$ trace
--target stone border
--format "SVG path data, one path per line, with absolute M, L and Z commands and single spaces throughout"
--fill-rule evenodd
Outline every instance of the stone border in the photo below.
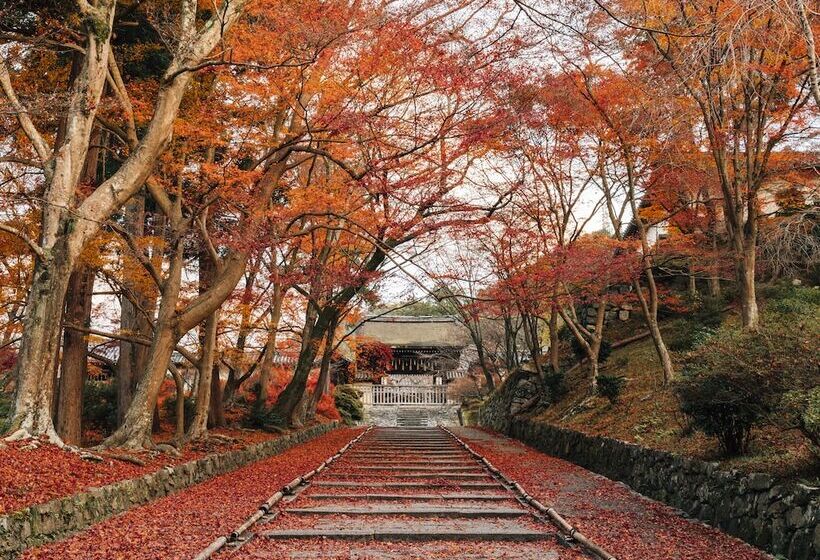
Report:
M 625 483 L 638 492 L 682 510 L 686 515 L 703 521 L 751 544 L 775 554 L 784 555 L 791 560 L 812 560 L 820 556 L 820 489 L 797 483 L 778 484 L 771 476 L 762 473 L 744 474 L 736 470 L 719 470 L 718 464 L 680 456 L 601 436 L 594 436 L 540 422 L 513 418 L 503 429 L 508 435 L 545 453 L 564 459 L 595 472 Z M 488 411 L 482 410 L 482 424 L 492 428 L 491 422 L 487 422 Z
M 61 539 L 120 513 L 249 464 L 283 452 L 299 444 L 325 434 L 339 426 L 338 420 L 324 424 L 320 424 L 271 440 L 251 445 L 243 449 L 208 455 L 196 460 L 164 468 L 137 478 L 124 480 L 25 508 L 0 517 L 0 558 L 13 558 L 23 550 Z

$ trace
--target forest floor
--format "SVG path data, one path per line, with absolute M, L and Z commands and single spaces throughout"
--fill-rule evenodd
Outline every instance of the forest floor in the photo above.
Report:
M 361 429 L 341 428 L 267 459 L 259 461 L 126 512 L 100 523 L 68 539 L 26 551 L 21 558 L 59 560 L 67 559 L 106 560 L 125 558 L 130 560 L 153 559 L 186 559 L 194 556 L 216 538 L 229 533 L 240 524 L 277 490 L 298 476 L 316 467 L 359 433 Z
M 719 463 L 726 468 L 735 468 L 744 472 L 764 472 L 784 480 L 799 480 L 816 482 L 820 466 L 808 440 L 795 430 L 786 431 L 776 426 L 766 425 L 753 429 L 750 453 L 741 457 L 729 458 L 722 456 L 717 440 L 691 429 L 686 417 L 681 413 L 679 402 L 672 386 L 662 386 L 662 371 L 651 338 L 646 338 L 615 350 L 601 368 L 601 375 L 624 376 L 626 383 L 618 401 L 614 404 L 599 396 L 590 397 L 588 389 L 588 371 L 584 364 L 569 372 L 565 380 L 568 393 L 534 419 L 593 435 L 604 436 L 639 444 L 647 447 Z M 610 340 L 620 340 L 643 330 L 639 321 L 632 321 L 612 326 Z M 664 333 L 671 335 L 675 325 L 669 323 Z M 673 360 L 678 357 L 673 351 Z
M 103 461 L 84 459 L 77 453 L 35 440 L 4 443 L 0 447 L 0 515 L 83 491 L 90 487 L 98 487 L 154 472 L 166 466 L 179 464 L 198 459 L 207 455 L 241 449 L 248 446 L 283 436 L 261 431 L 230 428 L 219 428 L 210 432 L 220 437 L 194 442 L 185 446 L 178 456 L 160 452 L 148 452 L 137 454 L 114 453 L 132 457 L 145 464 L 140 465 L 89 450 Z M 155 441 L 169 441 L 172 433 L 164 431 L 154 435 Z

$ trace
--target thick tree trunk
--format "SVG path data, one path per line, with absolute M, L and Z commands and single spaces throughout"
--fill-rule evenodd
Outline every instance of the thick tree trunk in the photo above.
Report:
M 223 387 L 220 378 L 220 369 L 218 365 L 214 365 L 211 377 L 211 391 L 209 413 L 209 419 L 208 417 L 209 426 L 214 428 L 225 427 L 227 423 L 225 416 L 223 394 Z
M 78 251 L 70 251 L 62 244 L 54 248 L 52 257 L 47 261 L 36 260 L 32 283 L 28 296 L 22 337 L 14 374 L 16 385 L 14 400 L 14 411 L 11 417 L 10 427 L 11 439 L 23 438 L 32 435 L 44 435 L 54 442 L 61 443 L 52 422 L 53 375 L 58 351 L 65 297 L 71 273 Z
M 316 410 L 321 399 L 325 393 L 329 390 L 330 378 L 330 366 L 333 349 L 333 341 L 337 326 L 336 320 L 333 323 L 328 327 L 325 339 L 325 345 L 322 356 L 319 375 L 315 389 L 307 404 L 306 413 L 307 419 L 312 419 L 315 415 Z
M 308 378 L 320 346 L 330 324 L 335 312 L 326 308 L 319 313 L 315 321 L 309 321 L 305 328 L 308 332 L 304 334 L 304 339 L 293 377 L 272 408 L 279 416 L 293 425 L 301 424 L 302 407 Z
M 56 422 L 57 433 L 66 444 L 77 446 L 81 445 L 82 425 L 82 406 L 83 388 L 87 372 L 88 360 L 86 334 L 67 327 L 64 332 L 64 338 L 58 390 Z M 89 327 L 95 273 L 93 270 L 85 266 L 80 266 L 70 277 L 65 314 L 65 324 Z

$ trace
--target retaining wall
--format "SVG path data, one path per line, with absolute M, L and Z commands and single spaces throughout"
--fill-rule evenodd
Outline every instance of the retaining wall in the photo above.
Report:
M 815 560 L 820 558 L 820 489 L 797 483 L 780 484 L 767 474 L 743 474 L 735 470 L 720 470 L 717 464 L 679 456 L 604 437 L 589 436 L 575 431 L 525 419 L 511 418 L 502 405 L 510 400 L 499 397 L 487 402 L 480 412 L 480 424 L 505 433 L 543 452 L 569 461 L 614 480 L 623 482 L 642 494 L 680 509 L 689 516 L 703 521 L 760 548 L 793 560 Z
M 138 478 L 123 480 L 112 484 L 29 507 L 0 517 L 0 558 L 14 558 L 21 550 L 63 538 L 131 508 L 149 502 L 251 463 L 280 453 L 294 446 L 324 434 L 337 427 L 338 421 L 312 426 L 276 439 L 249 446 L 244 449 L 206 456 L 197 460 L 165 468 Z

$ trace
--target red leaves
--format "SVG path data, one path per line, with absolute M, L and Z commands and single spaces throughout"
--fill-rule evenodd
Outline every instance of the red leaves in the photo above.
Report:
M 139 457 L 147 463 L 143 466 L 117 460 L 108 459 L 102 462 L 92 462 L 81 459 L 78 454 L 47 444 L 41 444 L 35 449 L 27 449 L 31 442 L 11 442 L 6 449 L 0 449 L 0 504 L 0 514 L 15 511 L 31 505 L 44 502 L 83 491 L 90 487 L 98 487 L 153 472 L 169 464 L 177 464 L 193 460 L 205 455 L 205 451 L 188 448 L 179 458 L 161 454 L 152 457 L 147 455 Z M 222 452 L 273 438 L 272 434 L 231 430 L 216 430 L 222 434 L 237 439 L 234 444 L 221 443 L 210 448 L 206 452 Z
M 74 558 L 107 560 L 125 558 L 129 560 L 190 558 L 215 538 L 228 533 L 241 523 L 266 499 L 285 483 L 315 467 L 349 441 L 358 430 L 341 429 L 266 460 L 260 461 L 128 512 L 99 524 L 67 540 L 27 551 L 22 558 L 58 560 Z
M 465 430 L 458 433 L 467 443 L 544 504 L 555 507 L 558 512 L 583 533 L 616 557 L 628 560 L 765 560 L 768 556 L 754 548 L 709 526 L 682 518 L 670 507 L 643 497 L 624 486 L 565 461 L 535 451 L 513 440 L 492 434 Z

